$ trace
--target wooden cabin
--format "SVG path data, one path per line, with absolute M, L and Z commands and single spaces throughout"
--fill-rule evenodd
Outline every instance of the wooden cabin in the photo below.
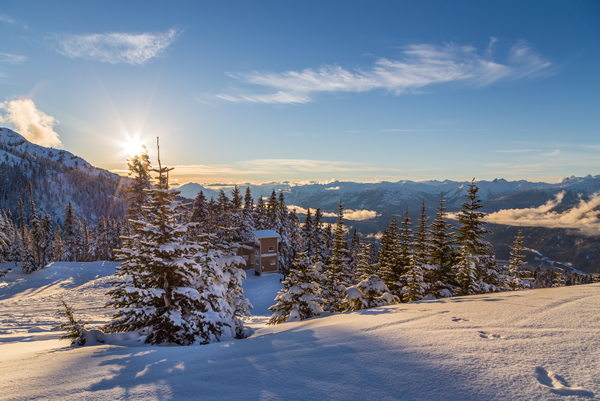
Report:
M 278 243 L 281 238 L 277 232 L 270 230 L 257 230 L 252 232 L 255 241 L 244 242 L 240 243 L 240 248 L 238 248 L 238 255 L 243 257 L 246 262 L 246 269 L 254 268 L 255 275 L 260 275 L 270 273 L 279 273 L 279 254 Z

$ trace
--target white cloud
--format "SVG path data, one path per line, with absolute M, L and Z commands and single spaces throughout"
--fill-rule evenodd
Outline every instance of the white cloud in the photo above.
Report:
M 552 156 L 556 155 L 560 153 L 560 149 L 558 149 L 552 152 L 544 154 L 547 156 Z
M 27 57 L 19 55 L 12 54 L 0 52 L 0 63 L 17 64 L 21 63 L 27 59 Z
M 180 33 L 175 28 L 162 33 L 144 33 L 140 34 L 122 33 L 115 33 L 82 35 L 60 36 L 58 42 L 58 51 L 63 55 L 70 58 L 81 58 L 114 64 L 123 63 L 135 65 L 139 65 L 143 64 L 148 60 L 155 57 L 172 43 Z
M 596 193 L 587 201 L 582 200 L 576 205 L 570 209 L 559 213 L 552 210 L 561 203 L 565 195 L 564 191 L 556 195 L 555 199 L 551 199 L 545 204 L 536 208 L 514 209 L 506 209 L 487 215 L 486 222 L 515 226 L 519 225 L 534 227 L 562 228 L 575 229 L 586 235 L 595 236 L 600 235 L 600 192 Z
M 345 209 L 344 212 L 344 220 L 361 221 L 369 220 L 377 217 L 378 215 L 376 211 L 364 210 L 359 210 Z M 288 210 L 294 210 L 295 208 L 296 213 L 303 214 L 307 214 L 307 209 L 303 208 L 299 206 L 292 205 L 288 205 Z M 336 217 L 339 215 L 337 213 L 329 212 L 322 212 L 323 217 Z M 313 208 L 312 212 L 314 215 L 315 208 Z
M 31 99 L 17 99 L 19 100 L 7 101 L 0 103 L 0 108 L 8 112 L 4 115 L 0 115 L 0 123 L 7 122 L 13 124 L 17 132 L 31 142 L 42 146 L 59 148 L 63 147 L 58 135 L 53 129 L 54 124 L 59 122 L 54 117 L 50 116 L 39 110 Z
M 323 66 L 317 69 L 310 68 L 299 71 L 289 71 L 278 73 L 267 73 L 255 72 L 247 74 L 229 75 L 246 83 L 274 89 L 275 93 L 259 94 L 217 95 L 222 99 L 235 102 L 274 103 L 306 103 L 312 101 L 315 94 L 326 92 L 365 92 L 377 89 L 384 89 L 397 95 L 418 90 L 429 85 L 460 81 L 466 82 L 476 86 L 485 86 L 503 79 L 515 79 L 533 75 L 549 67 L 551 62 L 537 54 L 524 41 L 520 41 L 511 48 L 507 63 L 503 64 L 492 61 L 491 56 L 492 45 L 496 41 L 493 37 L 490 46 L 482 57 L 473 46 L 459 46 L 452 43 L 440 46 L 426 44 L 414 45 L 407 47 L 401 60 L 393 60 L 385 58 L 378 59 L 372 67 L 366 70 L 349 71 L 339 66 Z

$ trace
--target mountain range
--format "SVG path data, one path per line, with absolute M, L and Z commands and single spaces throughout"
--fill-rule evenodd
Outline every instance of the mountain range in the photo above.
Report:
M 484 212 L 488 213 L 488 239 L 494 244 L 498 259 L 507 260 L 520 224 L 523 232 L 528 264 L 532 266 L 549 266 L 580 270 L 586 272 L 596 272 L 600 266 L 600 175 L 582 177 L 568 177 L 557 183 L 510 181 L 500 178 L 489 181 L 476 181 Z M 6 128 L 0 129 L 0 209 L 9 209 L 15 215 L 19 196 L 27 205 L 28 199 L 28 185 L 31 181 L 36 207 L 60 220 L 68 201 L 72 202 L 78 215 L 94 223 L 100 216 L 123 217 L 125 208 L 123 191 L 128 179 L 96 167 L 68 151 L 48 148 L 31 143 L 18 133 Z M 321 208 L 325 222 L 334 223 L 341 200 L 344 206 L 346 222 L 350 232 L 355 229 L 366 239 L 378 239 L 393 217 L 401 219 L 407 210 L 415 227 L 424 202 L 430 222 L 435 217 L 442 195 L 449 213 L 459 212 L 471 181 L 408 181 L 363 183 L 332 180 L 325 182 L 273 182 L 257 184 L 247 183 L 237 184 L 243 191 L 249 186 L 255 201 L 259 196 L 268 197 L 273 190 L 284 193 L 287 205 L 296 210 L 302 219 L 307 209 Z M 188 183 L 180 186 L 181 196 L 192 199 L 201 191 L 208 197 L 217 197 L 221 189 L 230 196 L 234 184 L 208 184 Z

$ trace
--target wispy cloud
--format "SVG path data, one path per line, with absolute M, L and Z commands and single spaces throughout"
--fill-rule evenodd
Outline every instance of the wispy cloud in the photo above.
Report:
M 338 66 L 323 66 L 317 69 L 310 68 L 299 71 L 287 71 L 279 73 L 268 73 L 254 72 L 246 74 L 229 74 L 245 83 L 257 85 L 266 88 L 274 89 L 276 93 L 258 94 L 219 94 L 219 98 L 233 102 L 276 103 L 300 104 L 312 101 L 315 94 L 331 92 L 365 92 L 378 89 L 383 89 L 398 95 L 419 90 L 430 85 L 461 81 L 477 86 L 485 86 L 504 79 L 516 79 L 534 75 L 551 66 L 551 62 L 539 55 L 524 41 L 517 42 L 511 49 L 507 62 L 503 64 L 493 61 L 491 51 L 495 37 L 489 47 L 481 56 L 473 46 L 459 46 L 451 43 L 440 46 L 427 44 L 413 45 L 405 48 L 402 60 L 393 60 L 385 58 L 378 59 L 373 66 L 365 70 L 358 69 L 351 71 Z
M 43 146 L 61 148 L 63 147 L 58 135 L 53 129 L 54 124 L 59 122 L 54 117 L 50 116 L 39 110 L 31 99 L 17 99 L 19 100 L 7 101 L 0 103 L 0 110 L 4 109 L 7 113 L 4 115 L 0 115 L 0 123 L 11 123 L 19 134 L 23 135 L 26 139 L 33 143 Z
M 544 154 L 547 156 L 552 156 L 556 155 L 560 153 L 560 149 L 557 149 L 557 150 Z
M 28 58 L 25 56 L 12 54 L 0 52 L 0 63 L 17 64 L 23 62 Z
M 551 211 L 561 203 L 565 195 L 564 191 L 557 194 L 555 198 L 550 200 L 542 206 L 536 208 L 514 209 L 507 209 L 489 214 L 486 218 L 486 222 L 515 226 L 519 225 L 535 227 L 564 228 L 575 229 L 586 235 L 596 236 L 600 236 L 600 192 L 595 194 L 587 201 L 582 200 L 576 205 L 570 209 L 562 212 Z
M 59 36 L 57 50 L 63 55 L 70 58 L 81 58 L 114 64 L 122 63 L 136 65 L 141 65 L 150 59 L 156 57 L 174 41 L 180 33 L 177 29 L 172 29 L 166 32 L 134 34 L 128 33 L 115 33 L 80 35 L 69 35 Z
M 7 15 L 2 13 L 0 13 L 0 22 L 3 22 L 11 24 L 15 24 L 17 22 L 15 21 Z
M 325 171 L 330 172 L 374 171 L 378 169 L 358 163 L 320 160 L 298 159 L 259 159 L 239 163 L 244 167 L 267 171 L 304 172 L 313 173 L 317 173 Z

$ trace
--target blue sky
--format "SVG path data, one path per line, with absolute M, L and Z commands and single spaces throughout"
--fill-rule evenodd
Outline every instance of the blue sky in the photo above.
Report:
M 155 161 L 155 137 L 160 135 L 162 162 L 176 167 L 173 176 L 181 182 L 246 182 L 320 180 L 336 179 L 353 181 L 493 178 L 520 179 L 554 182 L 571 175 L 600 174 L 600 3 L 592 1 L 412 2 L 280 2 L 84 2 L 0 1 L 0 121 L 42 144 L 62 147 L 99 166 L 114 171 L 125 169 L 125 142 L 143 140 Z

